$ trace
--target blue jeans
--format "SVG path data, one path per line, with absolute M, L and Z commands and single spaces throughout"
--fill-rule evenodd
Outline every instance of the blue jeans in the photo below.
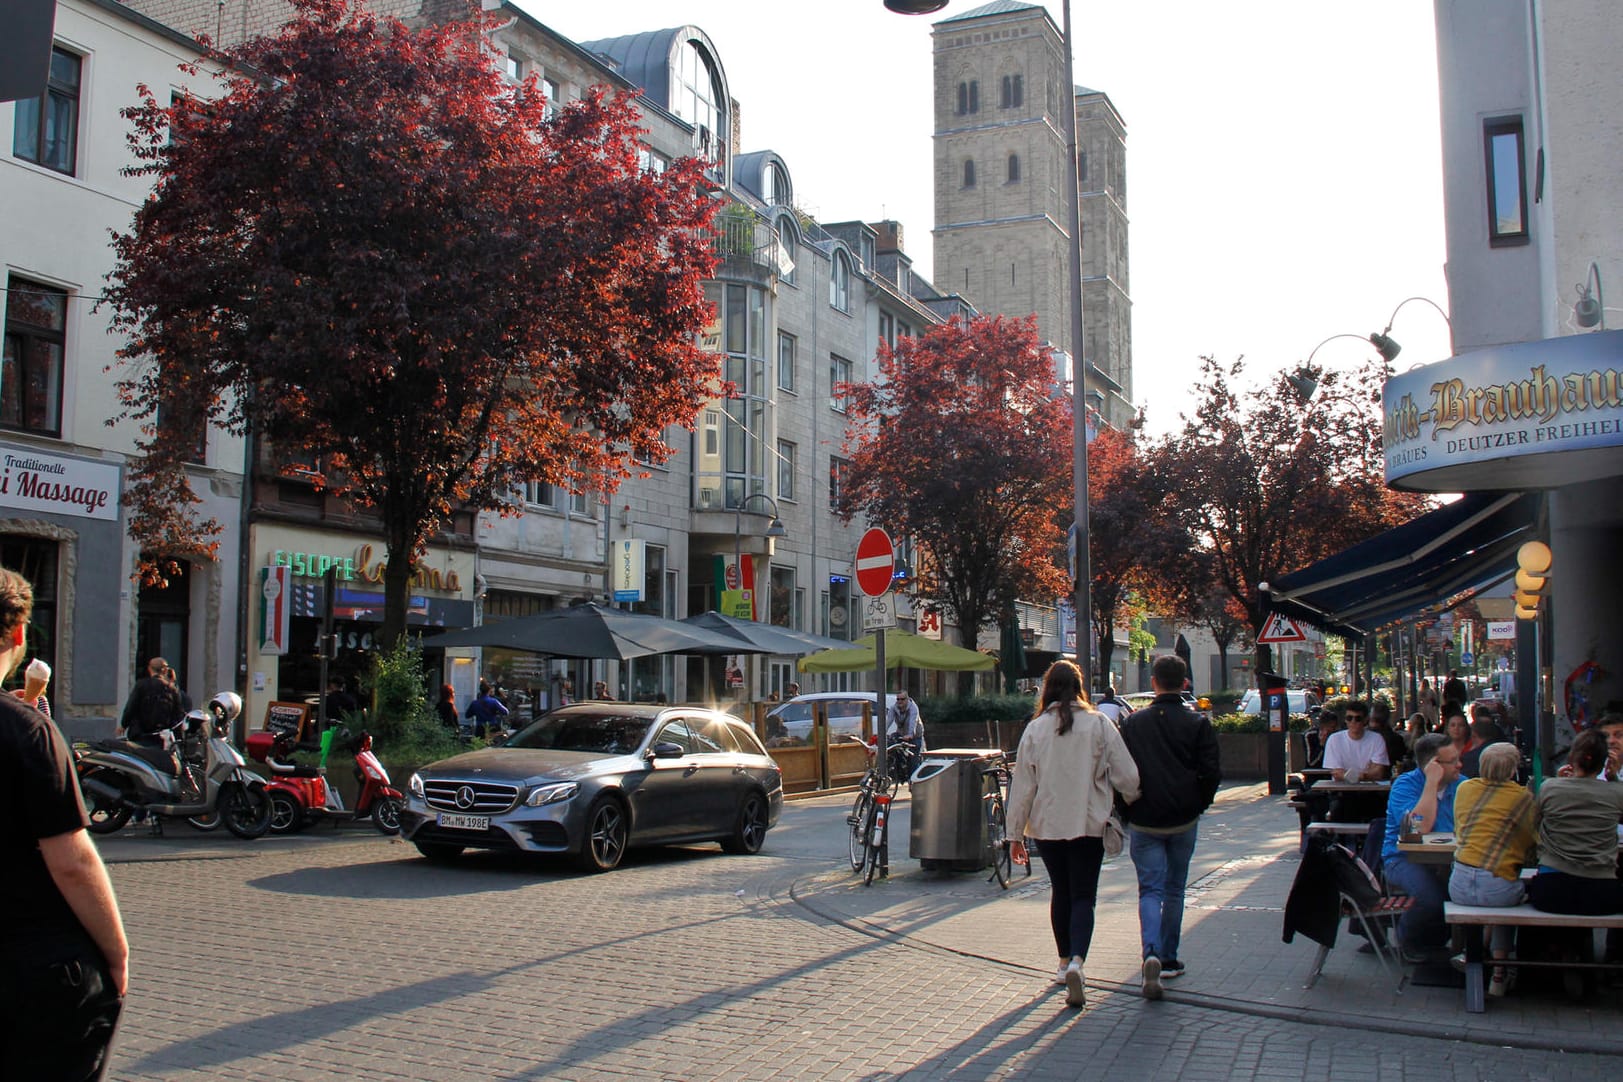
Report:
M 1130 829 L 1130 855 L 1137 871 L 1142 948 L 1144 957 L 1155 956 L 1165 962 L 1177 961 L 1188 872 L 1197 840 L 1198 823 L 1177 834 L 1155 834 L 1136 829 Z
M 1398 919 L 1399 942 L 1411 951 L 1420 951 L 1443 946 L 1447 941 L 1448 932 L 1443 913 L 1447 893 L 1444 881 L 1439 869 L 1410 862 L 1405 856 L 1388 857 L 1384 863 L 1385 882 L 1414 898 L 1413 906 Z

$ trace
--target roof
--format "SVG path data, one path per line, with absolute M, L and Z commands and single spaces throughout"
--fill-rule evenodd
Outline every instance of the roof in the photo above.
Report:
M 991 2 L 963 13 L 942 19 L 940 23 L 963 21 L 986 16 L 997 15 L 1029 10 L 1046 10 L 1042 5 L 1024 2 L 1024 0 L 993 0 Z
M 1535 536 L 1541 501 L 1538 493 L 1473 493 L 1272 582 L 1266 590 L 1268 608 L 1343 637 L 1362 639 L 1372 630 L 1418 615 L 1465 592 L 1478 592 L 1502 581 L 1516 570 L 1516 549 Z
M 645 98 L 664 109 L 670 109 L 668 66 L 674 40 L 688 28 L 676 27 L 578 43 L 582 49 L 611 58 L 618 67 L 621 75 L 644 90 Z

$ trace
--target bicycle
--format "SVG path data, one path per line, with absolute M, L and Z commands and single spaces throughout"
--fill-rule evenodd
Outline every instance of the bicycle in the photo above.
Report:
M 849 861 L 854 872 L 864 874 L 864 885 L 870 885 L 877 871 L 883 877 L 888 876 L 888 822 L 891 803 L 899 787 L 899 778 L 894 774 L 882 781 L 875 765 L 864 774 L 851 813 L 847 816 Z
M 1006 827 L 1006 794 L 1010 778 L 1010 769 L 1007 757 L 1000 755 L 991 760 L 980 770 L 983 777 L 991 780 L 988 790 L 982 797 L 989 846 L 992 852 L 992 872 L 987 881 L 996 880 L 1001 889 L 1008 889 L 1013 867 L 1011 846 Z M 1029 856 L 1024 863 L 1025 876 L 1030 878 L 1031 872 Z

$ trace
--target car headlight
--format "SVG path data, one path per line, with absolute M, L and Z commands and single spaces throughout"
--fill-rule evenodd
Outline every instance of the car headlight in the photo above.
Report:
M 420 799 L 424 798 L 424 784 L 420 774 L 413 773 L 408 781 L 408 789 L 411 795 Z
M 525 800 L 526 806 L 537 807 L 569 800 L 578 792 L 579 787 L 577 783 L 570 782 L 542 786 L 533 790 Z

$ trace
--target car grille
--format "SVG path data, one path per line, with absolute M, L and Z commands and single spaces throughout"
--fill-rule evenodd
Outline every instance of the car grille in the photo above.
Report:
M 474 781 L 444 780 L 424 780 L 424 799 L 429 806 L 442 811 L 481 814 L 499 813 L 510 809 L 517 801 L 519 790 L 513 785 Z M 458 803 L 458 794 L 466 788 L 472 796 L 472 803 Z

